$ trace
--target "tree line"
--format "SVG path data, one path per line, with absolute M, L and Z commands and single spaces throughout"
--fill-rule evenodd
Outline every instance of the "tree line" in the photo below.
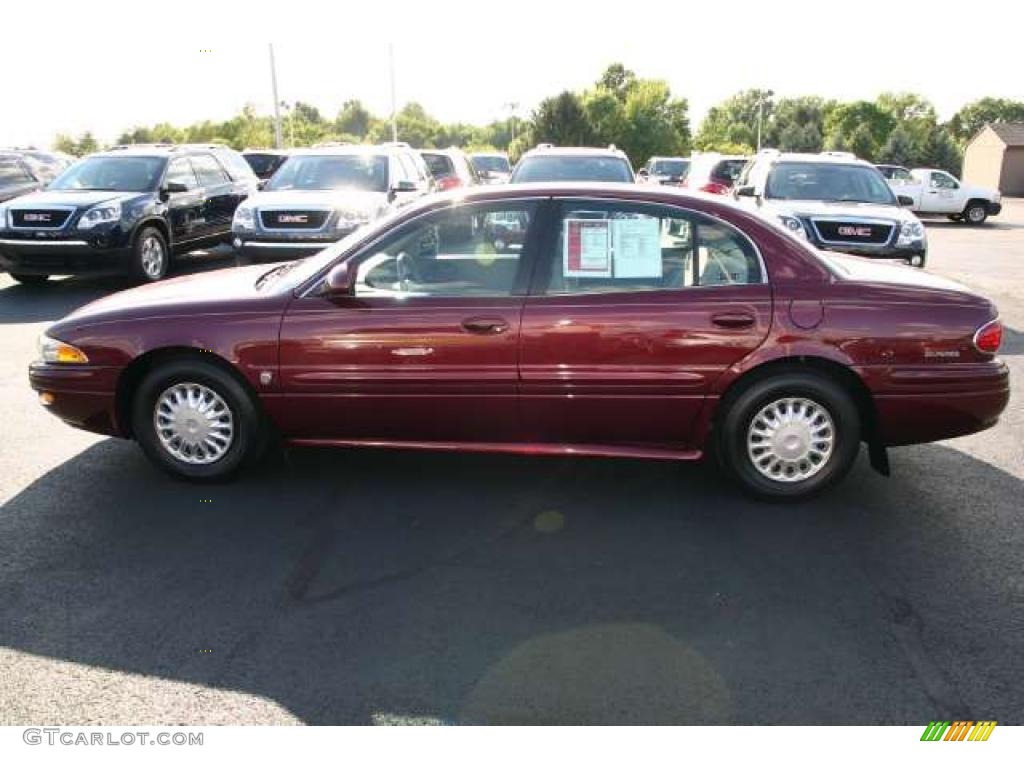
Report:
M 884 92 L 873 101 L 837 101 L 814 96 L 776 97 L 771 90 L 747 89 L 710 108 L 695 134 L 691 134 L 688 100 L 674 95 L 664 80 L 641 78 L 618 62 L 609 66 L 592 86 L 581 91 L 566 90 L 542 100 L 527 118 L 515 116 L 481 125 L 439 122 L 418 103 L 408 103 L 394 116 L 399 139 L 419 148 L 458 146 L 468 150 L 494 149 L 508 151 L 513 159 L 542 141 L 562 145 L 617 145 L 637 167 L 653 155 L 686 155 L 695 150 L 749 155 L 759 145 L 789 151 L 846 150 L 870 161 L 943 168 L 959 174 L 965 144 L 987 123 L 1024 121 L 1024 102 L 985 97 L 965 105 L 947 122 L 939 122 L 934 106 L 920 94 Z M 286 146 L 308 146 L 322 142 L 378 143 L 392 139 L 391 119 L 372 114 L 358 99 L 347 100 L 333 118 L 303 101 L 282 107 L 282 134 Z M 237 149 L 274 146 L 273 118 L 249 106 L 227 121 L 201 121 L 185 127 L 167 123 L 131 128 L 117 137 L 118 144 L 160 142 L 224 143 Z M 102 148 L 93 133 L 87 132 L 77 137 L 59 134 L 53 148 L 79 156 Z

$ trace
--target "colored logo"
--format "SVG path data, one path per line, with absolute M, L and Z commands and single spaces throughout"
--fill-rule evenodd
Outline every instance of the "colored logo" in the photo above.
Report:
M 936 721 L 931 721 L 926 728 L 920 739 L 922 741 L 987 741 L 998 722 L 994 721 Z

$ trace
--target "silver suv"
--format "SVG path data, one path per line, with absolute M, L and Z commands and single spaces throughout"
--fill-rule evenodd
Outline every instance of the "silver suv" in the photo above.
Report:
M 762 150 L 744 169 L 732 192 L 738 202 L 818 248 L 875 258 L 902 260 L 914 266 L 923 267 L 926 259 L 927 242 L 923 225 L 894 193 L 876 167 L 846 152 L 825 152 L 818 154 L 782 153 L 776 150 Z
M 558 147 L 548 144 L 543 144 L 523 154 L 514 169 L 510 179 L 511 183 L 577 181 L 635 182 L 634 172 L 627 156 L 612 145 L 605 149 L 585 147 Z
M 417 154 L 406 146 L 347 145 L 294 150 L 258 194 L 252 196 L 235 211 L 232 227 L 232 244 L 244 260 L 279 260 L 309 255 L 342 238 L 361 226 L 433 190 L 433 182 Z

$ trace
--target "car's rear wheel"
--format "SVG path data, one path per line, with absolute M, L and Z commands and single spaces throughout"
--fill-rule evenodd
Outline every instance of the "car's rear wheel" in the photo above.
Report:
M 17 273 L 9 273 L 12 279 L 20 283 L 28 286 L 39 285 L 45 282 L 49 279 L 49 275 L 33 275 Z
M 165 239 L 160 231 L 154 227 L 144 227 L 136 237 L 132 250 L 132 261 L 131 266 L 133 278 L 143 282 L 155 282 L 164 278 L 168 271 L 170 262 L 168 246 Z
M 258 409 L 251 396 L 237 380 L 218 366 L 201 360 L 179 359 L 156 368 L 144 378 L 134 397 L 132 413 L 133 433 L 149 459 L 158 466 L 176 476 L 191 480 L 214 480 L 229 477 L 244 464 L 258 457 L 264 441 L 264 430 Z
M 861 429 L 857 407 L 852 398 L 842 386 L 814 373 L 788 370 L 754 382 L 722 403 L 726 410 L 717 425 L 717 447 L 720 460 L 726 470 L 751 494 L 767 500 L 797 499 L 817 493 L 838 481 L 848 472 L 859 450 Z
M 969 224 L 974 225 L 979 225 L 984 223 L 988 215 L 988 210 L 985 204 L 977 201 L 973 201 L 968 204 L 963 213 L 964 220 Z

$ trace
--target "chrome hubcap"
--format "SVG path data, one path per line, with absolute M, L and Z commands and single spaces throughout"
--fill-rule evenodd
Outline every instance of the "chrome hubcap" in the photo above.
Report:
M 823 406 L 807 398 L 783 398 L 764 406 L 751 420 L 747 435 L 747 446 L 749 458 L 759 473 L 773 481 L 784 482 L 797 482 L 811 478 L 823 469 L 831 456 L 835 439 L 835 429 L 831 415 Z
M 141 261 L 142 267 L 146 275 L 152 278 L 159 278 L 163 272 L 165 257 L 163 245 L 157 237 L 153 236 L 148 236 L 143 242 L 141 248 Z
M 173 385 L 164 391 L 156 401 L 153 418 L 156 433 L 165 451 L 177 460 L 190 464 L 209 464 L 221 459 L 231 446 L 234 436 L 233 415 L 224 399 L 213 390 L 201 384 L 186 382 Z

